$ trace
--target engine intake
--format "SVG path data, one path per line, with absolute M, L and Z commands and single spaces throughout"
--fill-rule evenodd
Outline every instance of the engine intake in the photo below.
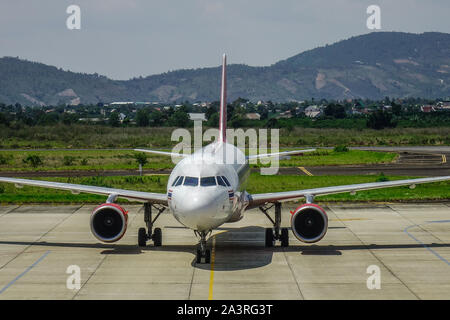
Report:
M 291 228 L 294 234 L 297 239 L 303 242 L 309 243 L 313 243 L 318 241 L 322 239 L 325 235 L 327 231 L 328 223 L 328 218 L 324 210 L 319 206 L 315 204 L 305 204 L 300 206 L 292 213 L 291 220 Z
M 127 228 L 127 222 L 128 218 L 127 213 L 123 208 L 116 204 L 112 203 L 106 203 L 95 208 L 91 216 L 90 223 L 91 231 L 95 237 L 101 241 L 110 243 L 111 242 L 115 242 L 121 239 L 125 233 Z

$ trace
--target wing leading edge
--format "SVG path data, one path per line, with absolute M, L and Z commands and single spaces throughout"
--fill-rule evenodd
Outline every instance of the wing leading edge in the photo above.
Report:
M 349 192 L 354 192 L 366 190 L 376 189 L 409 185 L 414 186 L 418 184 L 438 182 L 450 180 L 450 176 L 444 176 L 442 177 L 423 178 L 415 179 L 410 179 L 391 181 L 367 183 L 348 185 L 326 187 L 293 191 L 270 193 L 253 194 L 249 196 L 249 204 L 246 209 L 254 208 L 267 203 L 289 201 L 304 198 L 313 197 L 321 195 L 333 194 Z
M 167 195 L 160 193 L 153 193 L 120 189 L 83 185 L 36 180 L 0 177 L 0 182 L 13 183 L 19 187 L 24 185 L 64 190 L 70 191 L 74 193 L 86 193 L 117 197 L 118 198 L 122 198 L 134 201 L 154 203 L 165 205 L 167 205 Z

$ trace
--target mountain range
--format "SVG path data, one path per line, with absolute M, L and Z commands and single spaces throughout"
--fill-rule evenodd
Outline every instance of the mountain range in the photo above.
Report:
M 230 101 L 240 97 L 252 100 L 295 101 L 314 98 L 336 99 L 359 98 L 379 99 L 387 96 L 398 98 L 411 97 L 438 98 L 450 96 L 450 34 L 446 33 L 430 32 L 419 34 L 396 32 L 373 32 L 306 51 L 266 67 L 256 67 L 240 64 L 228 65 L 228 97 Z M 161 74 L 127 80 L 113 80 L 101 75 L 70 72 L 52 66 L 11 57 L 2 57 L 0 61 L 0 102 L 9 104 L 18 102 L 27 105 L 69 104 L 121 101 L 179 102 L 184 101 L 214 101 L 219 99 L 220 85 L 220 67 L 177 70 Z

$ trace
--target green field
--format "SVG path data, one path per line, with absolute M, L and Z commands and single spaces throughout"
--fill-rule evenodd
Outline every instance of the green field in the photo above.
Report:
M 66 150 L 51 150 L 47 151 L 0 151 L 0 171 L 16 171 L 20 172 L 27 171 L 75 171 L 84 170 L 88 171 L 121 170 L 137 170 L 138 165 L 134 157 L 136 152 L 129 150 L 84 150 L 80 151 Z M 280 167 L 299 166 L 345 165 L 363 164 L 390 163 L 396 159 L 397 155 L 392 153 L 352 150 L 345 152 L 337 152 L 325 149 L 310 153 L 306 153 L 301 156 L 293 156 L 289 159 L 284 160 L 280 160 Z M 148 162 L 144 167 L 144 169 L 158 170 L 171 169 L 174 165 L 169 157 L 150 154 L 148 156 Z M 31 155 L 38 155 L 42 161 L 42 164 L 35 168 L 22 160 Z M 259 163 L 251 165 L 255 167 L 263 166 Z M 69 166 L 67 158 L 71 158 L 71 162 Z
M 177 142 L 171 141 L 171 134 L 175 128 L 165 127 L 121 127 L 115 128 L 107 126 L 93 125 L 65 125 L 60 124 L 52 126 L 38 126 L 30 127 L 26 126 L 12 127 L 0 126 L 0 149 L 37 148 L 132 148 L 140 147 L 167 148 L 174 146 Z M 319 147 L 343 145 L 352 146 L 439 145 L 450 145 L 450 127 L 414 128 L 399 128 L 379 130 L 367 129 L 301 128 L 297 126 L 290 129 L 281 129 L 279 136 L 280 147 L 315 146 Z
M 252 172 L 247 190 L 250 193 L 262 193 L 294 190 L 359 183 L 379 181 L 380 177 L 367 175 L 355 176 L 283 176 L 279 175 L 273 176 L 263 176 Z M 399 187 L 357 192 L 354 196 L 347 193 L 317 197 L 317 201 L 321 202 L 334 201 L 389 201 L 434 200 L 445 200 L 450 199 L 450 181 L 437 183 L 418 185 L 414 190 L 407 187 Z M 43 188 L 31 187 L 16 188 L 13 184 L 0 183 L 0 203 L 4 204 L 11 203 L 19 204 L 24 203 L 102 203 L 107 197 L 95 195 L 83 194 L 76 195 L 69 192 Z M 41 178 L 44 180 L 118 188 L 165 193 L 168 176 L 127 176 L 123 177 L 95 177 L 73 178 Z M 412 178 L 395 176 L 387 178 L 391 180 Z

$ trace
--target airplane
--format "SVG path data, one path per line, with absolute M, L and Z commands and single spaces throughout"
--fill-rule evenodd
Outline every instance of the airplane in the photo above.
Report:
M 143 203 L 146 228 L 139 228 L 138 233 L 138 245 L 144 248 L 149 240 L 157 247 L 162 245 L 162 232 L 160 228 L 152 228 L 162 212 L 168 209 L 179 222 L 186 227 L 192 229 L 199 238 L 196 255 L 196 263 L 210 263 L 211 254 L 207 246 L 207 236 L 215 229 L 225 223 L 237 222 L 242 219 L 245 211 L 258 207 L 267 217 L 274 227 L 265 229 L 265 247 L 273 247 L 278 240 L 283 248 L 289 246 L 289 237 L 288 228 L 281 228 L 281 207 L 283 202 L 304 199 L 305 203 L 291 211 L 290 228 L 296 238 L 304 243 L 314 243 L 319 241 L 325 236 L 328 226 L 328 218 L 325 210 L 314 202 L 315 196 L 350 192 L 352 195 L 357 191 L 400 186 L 409 186 L 413 188 L 418 184 L 450 180 L 450 176 L 367 183 L 325 187 L 293 191 L 250 194 L 245 190 L 246 182 L 249 176 L 249 161 L 256 158 L 281 157 L 309 152 L 316 149 L 297 150 L 246 156 L 240 149 L 227 142 L 226 126 L 227 122 L 226 83 L 226 55 L 223 55 L 219 126 L 219 136 L 217 140 L 189 155 L 148 149 L 134 149 L 138 151 L 181 158 L 169 176 L 166 193 L 156 193 L 64 183 L 24 179 L 0 177 L 0 182 L 12 183 L 19 187 L 23 185 L 67 190 L 76 194 L 81 192 L 108 196 L 106 201 L 94 209 L 90 218 L 90 228 L 93 235 L 102 242 L 111 243 L 119 241 L 125 235 L 128 220 L 127 211 L 116 202 L 120 198 Z M 274 219 L 269 213 L 274 207 Z M 152 209 L 156 210 L 156 216 L 153 217 Z

